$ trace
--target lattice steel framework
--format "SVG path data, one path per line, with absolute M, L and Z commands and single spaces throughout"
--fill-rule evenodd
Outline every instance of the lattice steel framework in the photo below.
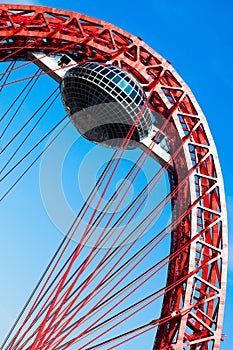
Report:
M 171 251 L 175 251 L 189 239 L 190 245 L 188 249 L 170 262 L 168 270 L 167 284 L 172 283 L 183 276 L 187 275 L 186 280 L 173 290 L 165 295 L 160 316 L 175 315 L 169 322 L 159 325 L 153 349 L 219 349 L 224 307 L 227 261 L 227 224 L 223 182 L 216 149 L 205 118 L 191 91 L 176 72 L 169 62 L 145 44 L 142 40 L 108 23 L 77 13 L 43 7 L 20 5 L 0 5 L 0 60 L 20 59 L 26 60 L 28 51 L 42 51 L 46 54 L 57 52 L 67 53 L 78 62 L 83 62 L 88 60 L 111 63 L 129 71 L 139 80 L 146 93 L 152 92 L 149 104 L 152 111 L 157 112 L 174 124 L 183 143 L 183 149 L 176 161 L 176 176 L 170 176 L 171 187 L 182 179 L 182 169 L 189 171 L 189 183 L 180 195 L 187 207 L 186 214 L 178 226 L 173 229 L 171 243 Z M 173 211 L 173 220 L 179 215 L 175 205 Z M 196 268 L 197 273 L 188 276 Z M 203 268 L 197 268 L 202 264 Z

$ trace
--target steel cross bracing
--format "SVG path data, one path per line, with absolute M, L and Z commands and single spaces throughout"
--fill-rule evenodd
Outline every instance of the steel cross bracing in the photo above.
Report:
M 221 336 L 226 284 L 227 254 L 227 223 L 223 181 L 216 149 L 205 118 L 191 91 L 173 68 L 170 62 L 163 58 L 140 39 L 108 23 L 73 12 L 54 9 L 45 7 L 21 5 L 0 5 L 0 60 L 28 59 L 28 52 L 42 52 L 46 55 L 61 52 L 68 55 L 76 62 L 91 60 L 118 65 L 135 75 L 147 94 L 152 93 L 149 103 L 151 111 L 162 116 L 165 121 L 164 133 L 170 137 L 170 154 L 174 154 L 178 145 L 182 144 L 182 150 L 176 155 L 173 165 L 175 171 L 170 173 L 170 184 L 173 189 L 189 173 L 189 182 L 184 185 L 173 202 L 173 221 L 183 213 L 183 218 L 178 226 L 174 226 L 171 235 L 171 253 L 188 241 L 192 242 L 188 249 L 170 262 L 168 270 L 167 284 L 175 282 L 203 264 L 203 268 L 197 269 L 197 273 L 193 275 L 165 295 L 161 312 L 161 317 L 175 314 L 174 318 L 158 328 L 154 345 L 154 349 L 168 348 L 173 349 L 218 349 Z M 198 239 L 191 240 L 199 232 Z M 182 310 L 189 310 L 184 314 Z M 178 317 L 176 312 L 183 316 Z

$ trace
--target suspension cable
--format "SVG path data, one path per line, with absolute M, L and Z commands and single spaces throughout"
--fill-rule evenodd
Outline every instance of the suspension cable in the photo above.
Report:
M 29 137 L 31 134 L 42 120 L 54 103 L 57 99 L 59 95 L 59 92 L 53 99 L 37 121 L 31 128 L 28 133 L 24 138 L 19 145 L 15 150 L 11 156 L 5 164 L 1 170 L 1 172 L 4 170 L 14 157 L 26 141 Z M 41 139 L 40 141 L 31 148 L 15 165 L 3 176 L 1 180 L 3 180 L 24 160 L 28 157 L 35 148 L 37 148 L 42 141 Z
M 154 301 L 164 294 L 166 292 L 173 289 L 173 288 L 187 280 L 187 279 L 195 274 L 200 270 L 207 266 L 217 258 L 215 257 L 209 259 L 202 264 L 195 268 L 191 271 L 185 276 L 182 277 L 178 280 L 168 286 L 165 287 L 161 289 L 162 292 L 160 296 L 156 295 L 154 299 L 150 300 L 144 305 L 141 306 L 132 313 L 131 314 L 126 316 L 123 320 L 121 320 L 117 323 L 113 323 L 115 324 L 100 334 L 97 335 L 93 340 L 93 337 L 90 341 L 80 348 L 80 350 L 87 346 L 91 343 L 105 334 L 111 330 L 115 328 L 120 324 L 149 305 Z M 63 344 L 62 349 L 65 349 L 64 350 L 71 346 L 78 341 L 87 330 L 84 330 L 84 331 L 70 341 L 68 342 L 70 343 L 65 346 Z M 180 315 L 180 311 L 176 310 L 169 316 L 176 315 Z M 181 313 L 186 313 L 188 309 L 192 309 L 196 305 L 192 305 Z M 103 317 L 108 314 L 109 310 L 104 315 L 92 324 L 95 324 Z M 202 303 L 207 302 L 204 300 L 202 300 Z M 57 344 L 54 345 L 57 346 Z
M 4 79 L 5 73 L 12 70 L 12 67 L 14 63 L 14 61 L 11 61 L 8 66 L 6 70 L 7 71 L 5 71 L 2 73 L 0 73 L 0 82 Z
M 126 142 L 126 146 L 128 144 L 129 140 L 128 138 L 126 141 L 127 142 L 124 141 L 125 144 Z M 121 150 L 118 150 L 118 154 L 120 151 Z M 132 130 L 133 132 L 133 127 Z M 134 127 L 135 129 L 135 126 Z M 121 153 L 122 153 L 122 152 L 121 151 Z M 116 166 L 115 167 L 116 169 Z M 103 181 L 102 180 L 102 182 L 103 182 Z M 97 189 L 98 189 L 98 188 L 97 187 Z
M 116 162 L 116 163 L 105 186 L 102 194 L 93 212 L 89 221 L 89 225 L 91 225 L 95 215 L 99 207 L 103 197 L 106 192 L 110 182 L 119 164 L 121 157 L 122 157 L 125 150 L 129 143 L 138 122 L 147 104 L 147 103 L 148 98 L 145 102 L 142 109 L 138 115 L 135 122 L 130 129 L 126 137 L 123 141 L 122 143 L 122 147 L 117 150 L 120 155 Z M 71 268 L 79 253 L 81 249 L 79 244 L 77 251 L 72 258 L 68 267 L 67 270 L 62 278 L 58 288 L 44 320 L 42 323 L 40 330 L 37 335 L 35 341 L 35 345 L 39 339 L 40 344 L 44 337 L 40 337 L 46 322 L 51 312 L 61 290 L 65 282 L 65 280 Z M 87 232 L 87 229 L 85 229 L 83 236 L 81 240 L 81 243 Z M 61 305 L 57 310 L 56 314 L 60 311 L 61 307 Z M 51 325 L 51 323 L 56 316 L 55 314 L 54 316 L 50 322 Z M 70 288 L 68 292 L 69 294 L 70 292 Z
M 1 202 L 11 191 L 15 186 L 24 176 L 29 170 L 37 161 L 43 154 L 47 149 L 49 147 L 46 147 L 32 162 L 24 171 L 13 184 L 5 193 L 0 199 Z M 52 128 L 50 130 L 38 143 L 34 148 L 38 146 L 38 144 L 44 141 L 58 126 L 62 124 L 62 122 L 68 117 L 66 116 L 65 116 Z M 59 132 L 56 136 L 52 141 L 54 141 L 59 134 L 60 136 L 60 133 Z M 69 123 L 68 121 L 67 125 Z
M 92 197 L 95 190 L 94 186 L 88 197 L 86 201 L 81 208 L 79 212 L 75 218 L 71 226 L 66 235 L 63 239 L 59 246 L 48 265 L 45 270 L 37 284 L 27 301 L 8 334 L 4 340 L 3 344 L 2 344 L 1 348 L 3 348 L 18 324 L 24 312 L 25 312 L 33 297 L 34 296 L 49 270 L 65 243 L 69 238 L 74 227 L 75 227 L 77 220 L 85 208 Z M 106 171 L 110 164 L 110 160 L 109 160 L 103 171 L 96 184 L 98 186 L 102 178 L 105 171 Z M 44 151 L 46 151 L 49 147 L 55 140 L 54 138 L 49 144 Z M 39 297 L 41 296 L 40 295 L 43 291 L 46 285 L 46 283 L 45 283 L 40 293 L 39 292 Z M 69 124 L 67 123 L 68 124 L 64 126 L 66 127 Z M 37 303 L 38 295 L 37 297 L 36 301 Z M 61 130 L 60 134 L 63 131 Z M 52 269 L 53 273 L 54 269 Z M 33 308 L 32 306 L 31 311 Z M 58 134 L 57 137 L 59 136 Z M 30 316 L 30 311 L 29 314 Z
M 10 68 L 8 73 L 2 76 L 2 78 L 0 78 L 0 83 L 2 79 L 5 75 L 5 78 L 3 82 L 3 84 L 4 86 L 5 85 L 9 78 L 12 70 L 14 67 L 16 63 L 16 61 L 12 61 L 9 66 Z M 3 88 L 3 86 L 2 87 L 0 89 L 0 93 L 2 92 Z
M 53 257 L 49 265 L 49 268 L 55 260 L 56 257 L 60 251 L 61 251 L 60 256 L 58 258 L 42 287 L 27 315 L 23 323 L 20 327 L 13 340 L 13 344 L 17 337 L 23 328 L 25 324 L 29 318 L 36 304 L 47 284 L 58 264 L 68 245 L 72 238 L 72 234 L 75 230 L 77 225 L 77 221 L 80 217 L 82 213 L 88 205 L 90 205 L 95 195 L 103 181 L 105 175 L 111 165 L 112 159 L 116 158 L 117 150 L 107 164 L 101 174 L 101 175 L 97 181 L 96 185 L 90 193 L 87 200 L 83 205 L 76 217 L 67 234 L 64 238 L 56 252 Z M 26 309 L 39 287 L 47 273 L 49 269 L 46 268 L 45 272 L 30 297 L 28 301 L 25 305 L 20 315 L 5 340 L 3 346 L 5 344 L 11 335 L 18 323 L 22 315 L 26 310 Z M 65 243 L 67 241 L 65 246 L 62 251 L 61 250 Z M 12 347 L 12 341 L 10 345 Z M 48 145 L 46 149 L 50 146 Z
M 9 127 L 22 106 L 26 99 L 29 95 L 39 78 L 39 76 L 35 76 L 42 70 L 38 69 L 34 75 L 26 85 L 24 89 L 21 91 L 19 95 L 14 101 L 11 105 L 12 106 L 17 102 L 19 98 L 27 87 L 33 82 L 32 86 L 30 88 L 26 94 L 17 108 L 13 115 L 10 119 L 3 131 L 0 137 L 1 139 Z M 3 116 L 1 120 L 3 120 L 5 116 L 6 116 L 10 109 L 10 107 L 5 114 Z M 34 79 L 34 83 L 33 81 Z

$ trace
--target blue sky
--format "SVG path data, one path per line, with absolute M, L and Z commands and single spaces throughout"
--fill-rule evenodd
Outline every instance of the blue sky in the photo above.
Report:
M 227 300 L 223 332 L 227 334 L 227 338 L 221 345 L 221 350 L 231 350 L 233 345 L 232 325 L 233 281 L 233 185 L 231 172 L 233 119 L 231 105 L 232 98 L 233 58 L 232 20 L 233 6 L 232 1 L 228 0 L 221 2 L 215 0 L 211 1 L 192 0 L 188 1 L 180 0 L 175 2 L 171 0 L 137 1 L 124 1 L 120 0 L 116 3 L 103 0 L 98 2 L 93 0 L 64 2 L 59 0 L 53 1 L 42 1 L 30 2 L 39 5 L 61 8 L 86 14 L 109 22 L 141 38 L 154 49 L 164 57 L 170 60 L 177 71 L 190 87 L 205 114 L 217 147 L 224 178 L 228 209 L 229 231 L 229 260 Z M 8 295 L 8 299 L 3 297 L 4 303 L 0 305 L 0 310 L 8 325 L 12 320 L 12 312 L 8 310 L 20 310 L 19 306 L 36 281 L 44 262 L 49 260 L 49 251 L 41 254 L 40 268 L 31 266 L 31 270 L 36 269 L 35 277 L 30 278 L 30 284 L 22 269 L 31 262 L 36 249 L 36 244 L 41 245 L 40 236 L 37 243 L 32 239 L 34 247 L 24 255 L 20 254 L 21 246 L 30 244 L 30 238 L 24 233 L 35 230 L 35 224 L 39 218 L 41 226 L 46 227 L 46 232 L 52 232 L 47 238 L 51 249 L 55 249 L 60 239 L 52 224 L 48 219 L 40 199 L 38 168 L 33 168 L 27 181 L 27 186 L 34 189 L 34 198 L 36 210 L 30 211 L 30 221 L 28 215 L 32 197 L 24 193 L 26 186 L 14 191 L 5 203 L 7 213 L 14 213 L 14 224 L 8 221 L 8 225 L 3 229 L 7 236 L 13 235 L 15 246 L 19 247 L 18 251 L 12 248 L 12 243 L 8 238 L 4 239 L 4 250 L 10 252 L 2 254 L 1 267 L 7 262 L 7 269 L 12 273 L 4 273 L 3 288 Z M 20 285 L 24 285 L 18 296 L 19 300 L 13 300 L 13 293 Z M 18 3 L 30 3 L 25 0 Z M 21 267 L 17 264 L 20 259 Z M 16 275 L 12 278 L 14 271 Z

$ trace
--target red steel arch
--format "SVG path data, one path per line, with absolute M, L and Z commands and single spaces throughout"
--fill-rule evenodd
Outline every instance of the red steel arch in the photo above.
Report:
M 59 51 L 70 55 L 78 62 L 89 60 L 108 62 L 118 65 L 134 74 L 141 83 L 146 92 L 153 92 L 149 104 L 152 111 L 158 112 L 175 126 L 183 143 L 183 153 L 178 156 L 176 163 L 176 178 L 170 177 L 171 187 L 182 179 L 182 171 L 189 171 L 189 184 L 179 193 L 178 201 L 185 203 L 186 213 L 180 223 L 172 230 L 171 249 L 172 253 L 187 241 L 191 241 L 188 249 L 170 262 L 167 281 L 168 285 L 185 276 L 186 280 L 165 295 L 161 312 L 162 317 L 169 315 L 174 316 L 169 322 L 159 325 L 153 349 L 167 348 L 172 349 L 219 349 L 224 307 L 226 283 L 227 255 L 227 224 L 223 182 L 216 149 L 204 115 L 190 90 L 169 62 L 144 43 L 141 38 L 132 35 L 108 23 L 77 13 L 44 7 L 0 4 L 0 60 L 27 59 L 28 51 L 42 51 L 47 54 Z M 173 204 L 173 219 L 180 215 L 181 206 Z M 169 122 L 166 130 L 169 132 Z

